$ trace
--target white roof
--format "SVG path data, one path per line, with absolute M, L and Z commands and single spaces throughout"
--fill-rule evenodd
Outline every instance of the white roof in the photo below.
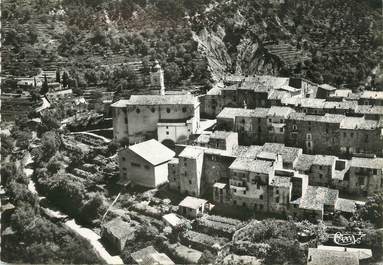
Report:
M 346 252 L 353 253 L 357 254 L 357 255 L 360 260 L 370 258 L 372 257 L 372 253 L 371 249 L 353 248 L 347 247 L 346 250 Z M 345 252 L 345 247 L 333 246 L 329 246 L 319 245 L 318 248 L 319 249 L 331 251 L 338 251 Z
M 135 153 L 153 165 L 157 165 L 165 162 L 170 160 L 175 156 L 175 152 L 165 146 L 154 139 L 152 139 L 147 141 L 134 145 L 128 147 L 131 151 Z
M 175 214 L 173 213 L 168 213 L 170 214 L 163 215 L 162 218 L 165 222 L 169 223 L 172 227 L 174 227 L 178 226 L 178 225 L 183 223 L 181 219 Z
M 203 204 L 207 203 L 207 200 L 202 199 L 194 197 L 188 196 L 178 204 L 180 205 L 178 206 L 187 207 L 185 208 L 197 209 L 203 205 Z

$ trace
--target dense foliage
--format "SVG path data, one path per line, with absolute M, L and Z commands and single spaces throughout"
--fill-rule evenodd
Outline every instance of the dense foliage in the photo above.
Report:
M 249 255 L 264 259 L 265 264 L 305 264 L 306 260 L 305 250 L 301 248 L 298 239 L 298 227 L 294 222 L 288 221 L 270 219 L 266 219 L 262 221 L 253 220 L 243 228 L 238 230 L 234 235 L 233 240 L 233 251 L 241 255 Z

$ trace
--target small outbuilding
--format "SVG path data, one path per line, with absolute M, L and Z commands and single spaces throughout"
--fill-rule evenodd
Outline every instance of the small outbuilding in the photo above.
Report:
M 133 240 L 135 237 L 135 235 L 137 228 L 129 223 L 124 221 L 119 217 L 116 218 L 103 225 L 102 230 L 102 240 L 111 244 L 112 248 L 120 252 L 124 249 L 125 245 L 128 240 Z
M 192 218 L 196 218 L 199 214 L 203 214 L 205 212 L 205 208 L 207 203 L 207 200 L 189 196 L 185 197 L 179 204 L 179 212 L 185 216 Z

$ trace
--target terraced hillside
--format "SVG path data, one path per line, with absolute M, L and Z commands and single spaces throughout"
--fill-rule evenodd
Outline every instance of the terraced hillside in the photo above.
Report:
M 186 87 L 195 84 L 207 86 L 227 73 L 290 75 L 302 76 L 318 83 L 326 82 L 337 86 L 342 85 L 353 88 L 365 83 L 371 72 L 383 59 L 383 33 L 379 0 L 318 0 L 286 0 L 282 1 L 260 0 L 253 1 L 241 0 L 236 1 L 222 0 L 193 1 L 179 0 L 94 0 L 62 0 L 18 1 L 5 0 L 3 4 L 3 73 L 16 76 L 31 75 L 39 68 L 50 69 L 66 67 L 81 88 L 88 85 L 103 84 L 113 91 L 117 87 L 133 87 L 140 83 L 106 71 L 104 66 L 117 66 L 124 63 L 142 61 L 144 69 L 148 67 L 150 60 L 158 59 L 165 70 L 166 85 L 171 88 Z

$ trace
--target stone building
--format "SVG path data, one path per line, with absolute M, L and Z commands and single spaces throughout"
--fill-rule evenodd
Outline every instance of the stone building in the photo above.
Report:
M 175 156 L 174 152 L 154 139 L 153 139 L 134 145 L 133 145 L 123 149 L 118 152 L 120 172 L 120 183 L 125 184 L 131 183 L 134 185 L 138 185 L 151 188 L 154 188 L 164 183 L 168 182 L 168 162 Z
M 372 195 L 377 192 L 382 191 L 383 187 L 383 158 L 368 158 L 354 157 L 350 160 L 350 164 L 349 179 L 348 184 L 347 191 L 351 193 L 355 193 L 363 195 Z
M 204 191 L 205 186 L 202 178 L 203 170 L 203 156 L 204 152 L 201 147 L 190 146 L 186 146 L 186 148 L 178 155 L 179 161 L 178 166 L 179 164 L 180 186 L 180 192 L 183 193 L 188 194 L 199 197 Z
M 225 108 L 217 117 L 217 127 L 221 130 L 225 130 L 238 132 L 239 138 L 239 143 L 244 145 L 259 144 L 263 144 L 266 142 L 282 142 L 294 147 L 302 148 L 305 153 L 322 154 L 331 154 L 347 156 L 358 154 L 375 154 L 379 156 L 383 155 L 383 140 L 382 133 L 383 123 L 379 120 L 369 120 L 363 117 L 349 117 L 344 115 L 336 114 L 313 115 L 300 112 L 296 112 L 290 108 L 273 106 L 269 109 L 262 108 L 253 110 L 234 108 Z M 264 128 L 266 122 L 267 129 Z
M 131 144 L 137 143 L 149 139 L 154 138 L 168 145 L 185 141 L 190 134 L 196 133 L 199 126 L 199 102 L 197 98 L 189 94 L 183 95 L 132 95 L 129 100 L 120 100 L 112 104 L 113 112 L 113 125 L 114 139 L 118 141 L 126 140 Z
M 381 156 L 383 153 L 383 131 L 382 129 L 383 125 L 381 121 L 373 120 L 368 120 L 362 117 L 345 117 L 340 124 L 340 152 L 345 155 L 349 156 L 353 154 L 375 154 Z

